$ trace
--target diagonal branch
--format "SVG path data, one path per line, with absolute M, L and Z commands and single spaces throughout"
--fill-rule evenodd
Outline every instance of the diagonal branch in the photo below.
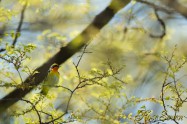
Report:
M 180 4 L 178 0 L 163 0 L 163 3 L 168 6 L 172 8 L 176 11 L 182 15 L 186 18 L 187 18 L 187 7 L 181 4 L 181 2 Z
M 42 124 L 41 115 L 40 115 L 38 110 L 37 110 L 35 105 L 30 101 L 29 100 L 21 99 L 23 101 L 30 104 L 36 113 L 38 117 L 39 123 L 40 124 Z
M 27 1 L 26 3 L 23 7 L 22 12 L 21 10 L 21 15 L 20 19 L 19 24 L 16 31 L 14 40 L 13 41 L 12 46 L 15 46 L 16 43 L 20 33 L 22 26 L 24 18 L 24 14 L 27 6 Z
M 15 36 L 13 40 L 12 44 L 13 48 L 17 42 L 18 39 L 20 34 L 23 23 L 25 11 L 27 6 L 27 2 L 23 7 L 21 13 L 20 20 L 17 28 L 15 34 Z M 5 48 L 1 48 L 0 51 L 1 52 L 5 51 L 6 49 Z
M 162 33 L 159 35 L 150 34 L 151 37 L 156 38 L 161 38 L 162 39 L 166 34 L 166 24 L 165 23 L 160 17 L 157 10 L 155 9 L 154 8 L 154 12 L 158 22 L 159 22 L 162 28 Z
M 184 16 L 186 19 L 187 17 L 187 7 L 183 5 L 177 0 L 162 0 L 162 4 L 163 3 L 168 7 L 164 7 L 160 5 L 157 5 L 151 2 L 144 0 L 136 0 L 136 1 L 147 5 L 157 10 L 164 12 L 168 14 L 173 14 L 171 13 L 177 12 Z
M 35 71 L 40 72 L 28 77 L 24 82 L 24 84 L 28 84 L 38 85 L 44 80 L 47 75 L 48 69 L 53 63 L 61 64 L 65 62 L 68 59 L 82 48 L 87 42 L 93 38 L 89 35 L 88 34 L 92 28 L 93 25 L 100 20 L 101 15 L 104 16 L 108 14 L 107 11 L 112 5 L 115 0 L 112 0 L 111 4 L 103 11 L 98 15 L 97 15 L 89 26 L 80 34 L 76 37 L 66 46 L 61 48 L 58 53 L 57 53 L 51 58 L 46 62 L 35 70 Z M 34 88 L 32 87 L 25 89 L 18 89 L 18 88 L 13 91 L 0 100 L 0 113 L 2 113 L 8 108 L 15 103 L 20 100 L 28 93 Z M 115 13 L 105 17 L 107 17 L 104 21 L 100 21 L 102 22 L 102 26 L 101 23 L 97 28 L 100 29 L 103 27 L 111 20 Z M 92 36 L 94 36 L 98 34 L 100 32 L 98 31 L 96 32 L 92 32 Z M 123 7 L 120 8 L 119 6 L 118 10 L 119 10 Z M 7 99 L 11 99 L 12 100 L 7 100 Z
M 154 9 L 164 12 L 168 14 L 171 14 L 175 12 L 173 9 L 169 9 L 160 5 L 155 4 L 151 2 L 144 0 L 136 0 L 136 1 L 147 5 L 153 8 Z

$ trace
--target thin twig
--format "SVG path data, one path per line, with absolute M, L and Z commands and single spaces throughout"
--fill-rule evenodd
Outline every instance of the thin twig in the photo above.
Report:
M 15 33 L 15 36 L 13 40 L 12 44 L 13 48 L 17 42 L 19 35 L 20 34 L 23 23 L 25 11 L 27 6 L 27 2 L 26 2 L 22 9 L 19 23 Z M 0 51 L 1 52 L 5 51 L 6 49 L 5 48 L 1 48 Z
M 160 24 L 163 30 L 162 33 L 163 34 L 157 35 L 150 34 L 151 37 L 156 38 L 161 38 L 162 39 L 166 34 L 166 25 L 164 21 L 160 18 L 157 10 L 155 9 L 154 8 L 154 12 L 156 16 L 157 20 Z
M 32 105 L 32 106 L 36 112 L 38 116 L 39 122 L 39 124 L 43 124 L 41 118 L 41 117 L 38 110 L 36 108 L 34 104 L 28 100 L 22 99 L 21 100 L 26 102 Z
M 157 10 L 164 12 L 168 14 L 171 14 L 175 12 L 173 9 L 169 9 L 165 7 L 160 6 L 162 5 L 157 5 L 151 2 L 143 0 L 136 0 L 136 1 L 147 5 Z
M 20 33 L 23 22 L 24 18 L 24 14 L 27 6 L 27 1 L 23 7 L 22 12 L 21 10 L 21 15 L 20 19 L 19 24 L 16 31 L 14 40 L 13 41 L 12 46 L 16 46 L 15 45 L 19 36 L 18 34 Z

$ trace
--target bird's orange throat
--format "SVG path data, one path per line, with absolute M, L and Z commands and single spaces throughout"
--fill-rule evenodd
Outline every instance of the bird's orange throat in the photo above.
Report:
M 53 72 L 58 72 L 59 67 L 58 69 L 58 67 L 55 67 L 51 69 Z

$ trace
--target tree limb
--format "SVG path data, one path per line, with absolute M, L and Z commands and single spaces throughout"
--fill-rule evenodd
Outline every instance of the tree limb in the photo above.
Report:
M 95 18 L 89 26 L 80 34 L 76 37 L 66 46 L 61 48 L 59 52 L 55 54 L 55 55 L 42 65 L 36 69 L 36 71 L 40 72 L 33 75 L 34 76 L 29 76 L 24 82 L 24 84 L 30 84 L 37 85 L 41 83 L 45 78 L 47 76 L 48 68 L 54 63 L 61 64 L 71 57 L 74 54 L 82 48 L 88 41 L 92 39 L 93 38 L 89 35 L 88 34 L 90 30 L 91 30 L 93 25 L 100 20 L 101 15 L 104 16 L 108 14 L 107 11 L 112 5 L 115 0 L 112 0 L 111 4 L 103 11 L 98 15 Z M 2 113 L 8 108 L 15 103 L 20 100 L 28 93 L 34 88 L 32 87 L 30 87 L 26 89 L 18 89 L 18 88 L 13 91 L 0 100 L 0 114 Z M 111 20 L 115 13 L 109 16 L 105 16 L 108 17 L 97 27 L 100 29 L 103 27 Z M 91 35 L 94 36 L 100 32 L 98 31 L 99 32 L 93 32 L 95 33 Z M 122 8 L 118 8 L 119 11 Z
M 167 8 L 160 5 L 155 4 L 151 2 L 144 0 L 136 0 L 136 1 L 147 5 L 153 8 L 154 9 L 164 12 L 168 14 L 171 14 L 175 12 L 174 10 L 170 9 Z
M 17 42 L 17 40 L 19 36 L 22 26 L 24 18 L 24 14 L 27 6 L 27 2 L 23 7 L 21 13 L 20 20 L 18 26 L 16 30 L 14 40 L 13 38 L 12 46 L 14 47 Z M 6 49 L 5 48 L 1 48 L 0 51 L 1 52 L 5 51 Z
M 172 8 L 176 11 L 182 15 L 186 18 L 187 18 L 187 7 L 185 6 L 184 6 L 176 0 L 163 0 L 163 3 L 166 3 L 164 4 Z
M 157 10 L 155 8 L 154 11 L 155 15 L 157 19 L 157 20 L 161 26 L 162 28 L 162 33 L 159 35 L 150 34 L 151 37 L 156 38 L 161 38 L 162 39 L 166 34 L 166 25 L 164 21 L 160 18 Z

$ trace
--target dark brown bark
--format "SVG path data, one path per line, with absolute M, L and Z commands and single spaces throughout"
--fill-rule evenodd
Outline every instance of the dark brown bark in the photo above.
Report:
M 49 67 L 54 63 L 62 64 L 64 62 L 74 54 L 80 50 L 86 43 L 94 37 L 92 37 L 89 35 L 88 34 L 91 29 L 93 29 L 90 27 L 94 26 L 100 29 L 104 26 L 111 20 L 115 13 L 111 11 L 112 6 L 114 3 L 115 2 L 119 0 L 112 0 L 111 4 L 104 10 L 98 15 L 95 18 L 89 26 L 79 35 L 75 38 L 66 46 L 61 48 L 59 52 L 57 53 L 51 58 L 41 66 L 36 69 L 39 73 L 35 74 L 34 75 L 29 77 L 24 81 L 24 85 L 29 84 L 37 85 L 41 83 L 45 78 L 47 74 L 48 70 Z M 16 89 L 10 93 L 0 100 L 0 113 L 2 113 L 8 108 L 15 103 L 21 99 L 34 88 L 32 87 L 24 89 Z M 96 33 L 91 35 L 94 36 L 100 32 L 93 32 Z M 101 20 L 103 16 L 104 17 L 106 18 L 103 20 Z M 122 7 L 122 6 L 118 8 L 119 11 Z M 31 82 L 31 79 L 34 79 L 34 81 L 32 80 Z M 97 23 L 100 22 L 99 24 Z M 116 9 L 115 11 L 117 11 Z

